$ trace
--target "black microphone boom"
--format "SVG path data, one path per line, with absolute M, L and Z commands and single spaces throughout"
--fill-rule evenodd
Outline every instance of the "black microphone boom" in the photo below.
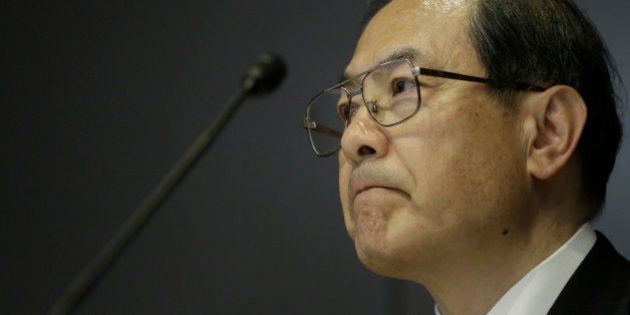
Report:
M 64 292 L 55 302 L 49 313 L 52 315 L 69 314 L 96 283 L 112 263 L 116 259 L 149 219 L 163 200 L 170 194 L 207 148 L 209 148 L 238 108 L 248 96 L 259 95 L 271 92 L 279 86 L 286 74 L 286 67 L 282 59 L 277 55 L 268 53 L 260 55 L 256 63 L 250 67 L 245 76 L 240 87 L 232 97 L 227 101 L 226 105 L 210 126 L 202 133 L 162 179 L 144 199 L 115 233 L 100 250 L 96 256 L 72 281 L 66 288 Z

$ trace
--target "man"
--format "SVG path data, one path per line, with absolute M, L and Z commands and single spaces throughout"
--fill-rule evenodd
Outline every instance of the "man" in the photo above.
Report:
M 593 231 L 589 223 L 603 206 L 608 176 L 613 167 L 621 136 L 607 53 L 595 29 L 569 0 L 537 0 L 443 1 L 394 0 L 376 12 L 363 31 L 341 83 L 320 93 L 309 103 L 305 122 L 314 151 L 321 157 L 338 152 L 340 194 L 346 226 L 362 264 L 377 274 L 422 283 L 436 301 L 437 314 L 628 314 L 630 299 L 630 264 L 614 250 L 604 236 Z

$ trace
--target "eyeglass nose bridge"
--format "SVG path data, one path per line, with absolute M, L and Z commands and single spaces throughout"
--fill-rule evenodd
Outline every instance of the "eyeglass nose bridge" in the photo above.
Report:
M 349 89 L 344 88 L 346 91 L 348 102 L 352 101 L 351 100 L 354 96 L 362 94 L 363 90 L 363 86 L 361 86 L 356 89 L 351 91 L 347 90 Z
M 346 93 L 347 99 L 348 104 L 349 104 L 353 103 L 351 101 L 353 97 L 358 95 L 362 95 L 363 89 L 363 85 L 362 85 L 357 88 L 351 91 L 349 90 L 345 87 L 343 87 L 343 89 Z M 355 107 L 351 111 L 345 123 L 347 128 L 350 123 L 351 122 L 354 115 L 358 112 L 359 108 Z

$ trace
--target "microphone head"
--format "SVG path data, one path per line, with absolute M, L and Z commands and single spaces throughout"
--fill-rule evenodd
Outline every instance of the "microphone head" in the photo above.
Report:
M 266 53 L 259 56 L 254 64 L 248 70 L 242 84 L 243 88 L 247 89 L 249 95 L 260 95 L 268 93 L 274 90 L 279 86 L 286 75 L 287 71 L 286 65 L 281 57 L 275 54 L 270 53 Z

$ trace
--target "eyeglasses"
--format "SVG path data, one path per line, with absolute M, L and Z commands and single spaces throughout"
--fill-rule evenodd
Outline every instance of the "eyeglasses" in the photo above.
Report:
M 311 99 L 306 108 L 306 116 L 304 120 L 304 127 L 307 131 L 313 150 L 317 156 L 324 157 L 334 154 L 340 147 L 340 140 L 345 130 L 362 105 L 352 102 L 353 97 L 361 94 L 365 106 L 372 119 L 382 126 L 387 127 L 399 124 L 410 118 L 420 109 L 421 101 L 420 85 L 417 76 L 422 75 L 482 83 L 502 88 L 533 91 L 545 91 L 546 88 L 530 84 L 511 81 L 501 81 L 438 70 L 416 67 L 408 59 L 394 59 L 378 65 L 366 71 L 356 75 L 321 92 Z

